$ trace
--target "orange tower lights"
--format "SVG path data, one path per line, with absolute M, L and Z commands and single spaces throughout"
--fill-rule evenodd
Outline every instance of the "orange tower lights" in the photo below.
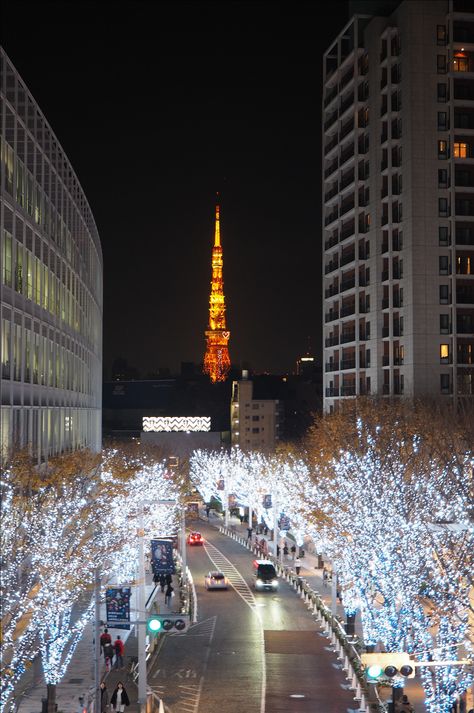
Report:
M 212 251 L 212 273 L 211 290 L 209 304 L 209 322 L 208 329 L 205 334 L 207 344 L 204 359 L 203 371 L 207 374 L 213 383 L 225 381 L 231 365 L 228 347 L 230 332 L 226 330 L 225 307 L 225 300 L 223 288 L 223 254 L 220 239 L 220 211 L 218 203 L 216 208 L 214 245 Z

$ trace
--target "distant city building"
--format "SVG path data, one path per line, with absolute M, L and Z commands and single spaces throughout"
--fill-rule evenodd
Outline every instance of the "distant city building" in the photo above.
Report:
M 472 2 L 445 0 L 404 0 L 393 10 L 394 3 L 375 3 L 380 16 L 355 15 L 325 53 L 323 72 L 323 173 L 324 391 L 326 412 L 335 408 L 341 399 L 363 394 L 421 396 L 464 399 L 474 396 L 474 15 Z
M 50 126 L 4 51 L 0 50 L 1 72 L 1 199 L 0 254 L 1 352 L 0 447 L 2 457 L 6 457 L 11 447 L 28 447 L 39 462 L 58 452 L 85 447 L 98 451 L 101 447 L 102 315 L 102 254 L 98 233 L 90 207 L 72 167 Z
M 212 254 L 212 275 L 209 314 L 209 322 L 208 329 L 205 333 L 207 343 L 205 352 L 203 370 L 209 377 L 212 383 L 223 381 L 226 379 L 231 367 L 228 345 L 230 334 L 226 326 L 224 289 L 223 288 L 223 253 L 220 238 L 220 207 L 216 204 L 215 225 L 215 236 Z
M 298 358 L 296 364 L 296 376 L 305 376 L 309 378 L 315 373 L 316 363 L 315 357 L 311 356 L 307 354 L 307 355 Z
M 238 446 L 244 450 L 273 450 L 280 437 L 280 416 L 281 406 L 278 399 L 253 399 L 253 382 L 249 380 L 246 372 L 244 371 L 241 379 L 232 383 L 231 416 L 231 446 Z

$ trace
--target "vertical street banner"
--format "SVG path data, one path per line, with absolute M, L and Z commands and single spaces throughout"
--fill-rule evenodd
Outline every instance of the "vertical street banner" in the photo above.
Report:
M 151 548 L 152 558 L 151 562 L 154 575 L 167 574 L 175 574 L 175 568 L 173 556 L 173 544 L 171 540 L 159 539 L 151 540 Z
M 268 509 L 272 508 L 272 495 L 270 494 L 265 494 L 263 497 L 263 508 Z
M 188 517 L 192 519 L 198 519 L 199 517 L 199 504 L 197 501 L 194 501 L 186 503 L 186 517 Z
M 113 628 L 130 630 L 130 605 L 131 587 L 124 588 L 108 588 L 106 591 L 106 615 L 108 627 Z

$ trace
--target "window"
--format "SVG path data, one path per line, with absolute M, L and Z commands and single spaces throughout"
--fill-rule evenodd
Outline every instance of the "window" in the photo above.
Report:
M 4 236 L 2 255 L 2 283 L 10 287 L 12 286 L 12 236 L 4 230 Z
M 441 374 L 440 377 L 440 385 L 441 393 L 448 394 L 450 393 L 450 375 L 448 374 Z
M 442 46 L 446 45 L 447 41 L 447 33 L 446 26 L 444 25 L 437 25 L 437 44 L 438 46 Z
M 258 415 L 254 415 L 253 417 L 252 415 L 252 421 L 256 422 L 260 420 L 260 417 Z
M 449 230 L 447 226 L 439 226 L 438 230 L 439 234 L 439 245 L 442 246 L 448 246 L 449 244 Z
M 438 213 L 440 217 L 448 217 L 449 213 L 448 212 L 448 199 L 446 198 L 439 198 L 438 201 Z
M 440 314 L 440 333 L 443 334 L 449 334 L 450 332 L 449 318 L 449 314 Z
M 455 142 L 454 145 L 454 157 L 457 158 L 468 158 L 468 147 L 467 143 L 463 142 Z
M 258 427 L 254 427 L 253 429 L 252 427 L 252 432 L 253 434 L 257 434 L 260 433 L 260 429 Z
M 448 170 L 446 169 L 438 169 L 438 187 L 441 188 L 448 188 Z
M 442 74 L 446 73 L 446 56 L 444 55 L 439 55 L 438 53 L 437 58 L 437 72 L 438 74 Z
M 448 256 L 440 256 L 439 259 L 439 274 L 442 275 L 448 275 L 449 273 L 449 260 Z
M 443 363 L 449 363 L 449 344 L 441 344 L 440 347 L 440 362 Z
M 439 294 L 440 304 L 449 304 L 449 286 L 447 285 L 440 285 L 439 288 Z
M 437 86 L 437 100 L 439 103 L 443 103 L 447 101 L 447 84 L 445 83 L 438 83 Z
M 458 51 L 454 53 L 453 63 L 453 67 L 454 71 L 463 72 L 469 72 L 469 61 L 467 56 L 463 51 Z
M 446 140 L 439 140 L 438 143 L 438 159 L 443 160 L 447 159 L 448 157 L 448 144 Z
M 448 116 L 447 112 L 438 112 L 437 115 L 438 119 L 437 124 L 437 129 L 440 131 L 444 131 L 448 129 Z

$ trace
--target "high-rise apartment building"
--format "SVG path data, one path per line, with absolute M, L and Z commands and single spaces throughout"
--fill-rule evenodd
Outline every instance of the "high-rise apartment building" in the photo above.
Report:
M 39 462 L 51 454 L 82 447 L 98 450 L 101 446 L 102 308 L 102 253 L 98 234 L 91 210 L 73 169 L 49 124 L 5 53 L 0 49 L 1 138 L 0 321 L 0 456 L 6 457 L 11 447 L 28 447 Z
M 386 16 L 355 15 L 324 54 L 323 129 L 323 302 L 325 411 L 331 411 L 342 398 L 365 394 L 466 398 L 474 396 L 474 16 L 472 3 L 461 0 L 405 0 L 396 6 L 388 2 Z M 376 3 L 378 12 L 383 12 L 384 2 Z
M 241 380 L 233 381 L 232 386 L 231 411 L 231 446 L 238 446 L 243 450 L 273 451 L 279 438 L 280 411 L 281 406 L 279 400 L 271 399 L 255 399 L 253 392 L 253 382 L 248 379 L 248 373 L 244 370 Z

